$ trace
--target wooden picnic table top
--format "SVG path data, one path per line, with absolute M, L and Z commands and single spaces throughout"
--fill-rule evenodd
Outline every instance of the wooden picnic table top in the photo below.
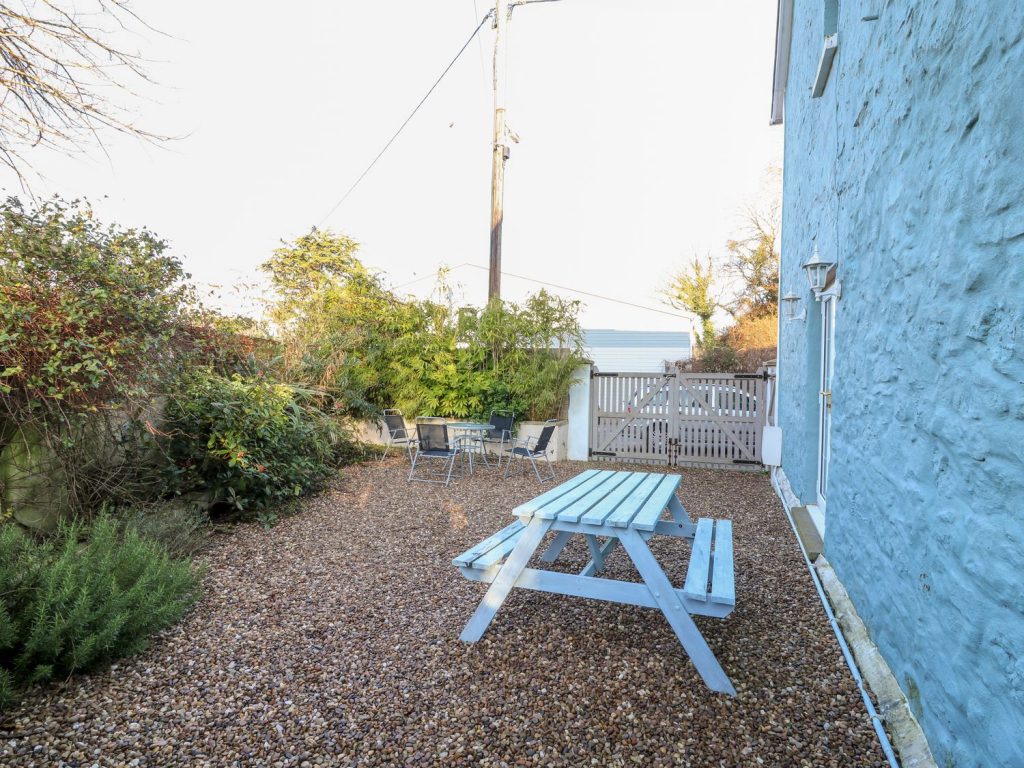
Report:
M 662 513 L 673 496 L 681 480 L 681 476 L 639 471 L 588 470 L 514 509 L 512 513 L 525 522 L 532 517 L 555 520 L 561 523 L 574 523 L 611 529 L 632 528 L 642 531 L 653 531 Z

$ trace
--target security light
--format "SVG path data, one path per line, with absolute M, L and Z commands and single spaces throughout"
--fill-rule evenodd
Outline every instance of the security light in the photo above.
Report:
M 826 286 L 827 277 L 830 270 L 835 266 L 835 262 L 823 260 L 820 255 L 816 244 L 812 256 L 803 266 L 806 275 L 811 288 L 817 300 Z
M 806 309 L 801 307 L 801 297 L 793 292 L 782 297 L 784 316 L 787 321 L 802 321 L 806 319 Z

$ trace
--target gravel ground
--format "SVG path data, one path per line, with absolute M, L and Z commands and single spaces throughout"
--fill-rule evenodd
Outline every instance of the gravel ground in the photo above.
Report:
M 456 639 L 486 587 L 463 579 L 449 560 L 510 521 L 510 508 L 542 490 L 532 478 L 504 480 L 486 469 L 447 488 L 405 484 L 402 458 L 383 464 L 349 468 L 331 491 L 306 501 L 302 512 L 267 531 L 245 525 L 220 538 L 210 552 L 206 595 L 196 610 L 142 654 L 96 674 L 34 691 L 0 722 L 0 761 L 4 766 L 113 765 L 261 766 L 383 765 L 883 766 L 885 761 L 782 511 L 764 474 L 684 469 L 679 497 L 692 515 L 733 519 L 738 607 L 728 619 L 695 619 L 738 691 L 736 699 L 708 692 L 658 611 L 515 590 L 479 644 L 466 646 Z M 685 574 L 688 544 L 661 536 L 651 546 L 677 586 Z M 608 560 L 609 576 L 638 580 L 620 547 Z M 580 569 L 588 558 L 581 539 L 563 553 L 566 568 Z M 560 464 L 559 482 L 584 469 L 584 464 Z

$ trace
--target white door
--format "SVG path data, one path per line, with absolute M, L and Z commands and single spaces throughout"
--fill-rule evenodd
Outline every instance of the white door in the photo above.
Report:
M 821 515 L 825 514 L 828 483 L 828 476 L 830 453 L 830 435 L 833 379 L 835 354 L 834 350 L 835 296 L 824 296 L 821 300 L 822 321 L 821 326 L 821 353 L 819 403 L 819 434 L 817 484 L 817 501 Z

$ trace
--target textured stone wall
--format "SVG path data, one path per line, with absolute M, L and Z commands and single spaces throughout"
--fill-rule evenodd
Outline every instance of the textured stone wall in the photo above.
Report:
M 799 498 L 814 502 L 820 319 L 800 267 L 814 246 L 837 262 L 843 294 L 837 305 L 832 440 L 825 551 L 906 694 L 941 766 L 1024 766 L 1024 116 L 1024 2 L 997 0 L 840 2 L 839 51 L 823 98 L 809 98 L 822 44 L 823 0 L 796 0 L 793 45 L 785 115 L 785 191 L 782 290 L 803 294 L 809 322 L 782 323 L 779 419 L 784 431 L 784 468 Z M 875 22 L 860 19 L 868 6 L 881 13 Z

